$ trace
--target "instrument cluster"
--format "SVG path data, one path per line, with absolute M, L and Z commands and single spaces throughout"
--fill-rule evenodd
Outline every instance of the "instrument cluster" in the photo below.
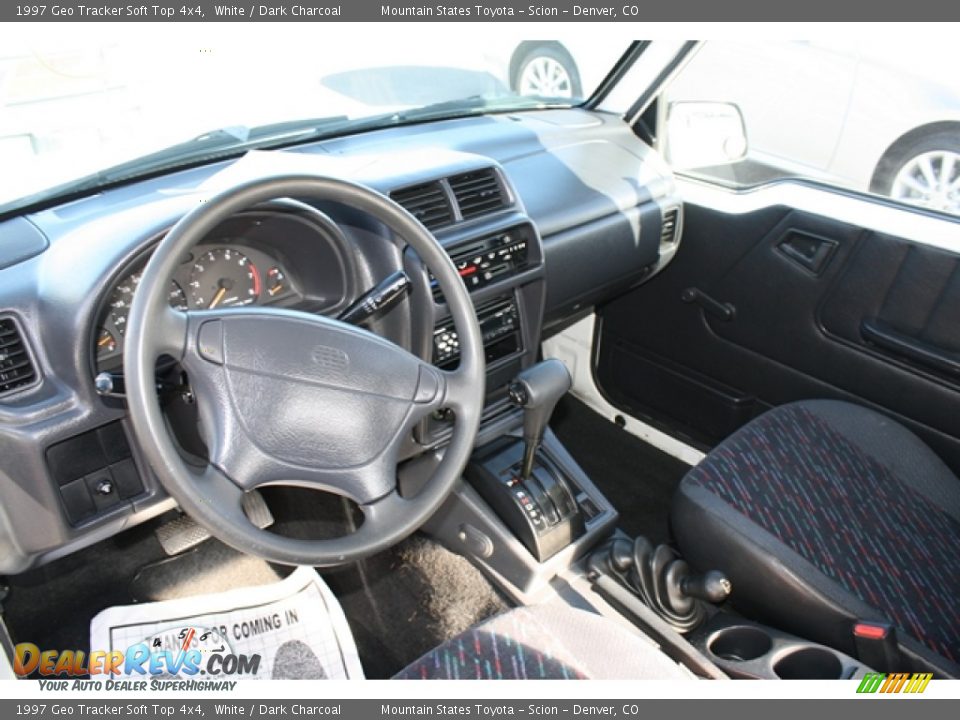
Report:
M 239 244 L 219 242 L 214 245 L 198 245 L 183 261 L 171 280 L 168 290 L 168 300 L 171 307 L 183 311 L 247 305 L 287 305 L 296 303 L 302 298 L 289 280 L 283 263 L 276 257 L 263 250 Z M 147 261 L 144 257 L 113 286 L 101 316 L 95 339 L 95 352 L 98 371 L 118 367 L 122 362 L 123 345 L 130 308 Z

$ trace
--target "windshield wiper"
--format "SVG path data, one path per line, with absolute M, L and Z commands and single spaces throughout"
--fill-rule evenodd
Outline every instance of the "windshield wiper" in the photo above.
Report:
M 512 95 L 493 98 L 477 95 L 455 100 L 443 101 L 380 116 L 381 120 L 386 117 L 390 117 L 395 125 L 439 119 L 455 118 L 490 113 L 528 110 L 570 106 L 570 101 L 561 99 L 554 100 Z

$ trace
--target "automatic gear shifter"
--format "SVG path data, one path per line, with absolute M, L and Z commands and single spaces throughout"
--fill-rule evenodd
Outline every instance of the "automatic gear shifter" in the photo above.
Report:
M 524 544 L 538 561 L 543 561 L 579 538 L 585 531 L 585 520 L 577 501 L 577 493 L 563 469 L 546 451 L 539 451 L 551 415 L 558 401 L 571 388 L 571 378 L 565 366 L 559 360 L 546 360 L 519 373 L 508 389 L 511 401 L 524 410 L 522 443 L 510 436 L 504 436 L 477 451 L 466 472 L 467 478 L 502 520 Z
M 534 365 L 519 373 L 508 389 L 510 400 L 524 411 L 523 436 L 525 444 L 520 476 L 525 480 L 531 476 L 535 462 L 536 453 L 542 441 L 548 423 L 558 401 L 570 390 L 572 383 L 569 372 L 561 360 L 549 359 Z

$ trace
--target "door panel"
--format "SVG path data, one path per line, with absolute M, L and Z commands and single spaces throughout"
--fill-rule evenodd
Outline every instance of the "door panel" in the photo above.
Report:
M 889 349 L 880 339 L 885 335 L 893 336 L 930 353 L 960 359 L 960 259 L 957 255 L 933 248 L 919 246 L 877 234 L 871 234 L 858 250 L 840 282 L 827 299 L 820 313 L 824 328 L 833 335 L 862 347 L 871 340 L 876 352 L 904 360 L 918 372 L 932 371 L 933 375 L 955 387 L 960 383 L 960 375 L 930 365 L 916 357 Z
M 702 447 L 711 445 L 769 407 L 806 398 L 842 398 L 886 412 L 916 431 L 956 472 L 960 471 L 960 373 L 953 371 L 952 360 L 960 367 L 960 256 L 784 206 L 733 215 L 690 204 L 685 208 L 683 243 L 674 262 L 657 278 L 599 309 L 596 381 L 611 402 Z

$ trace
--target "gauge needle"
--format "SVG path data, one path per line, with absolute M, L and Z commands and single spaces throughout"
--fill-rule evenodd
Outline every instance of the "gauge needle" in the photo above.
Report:
M 222 299 L 225 294 L 227 290 L 225 287 L 220 287 L 211 302 L 208 308 L 212 309 L 215 308 Z
M 108 345 L 113 341 L 112 337 L 108 335 L 100 339 L 97 345 L 101 347 Z

